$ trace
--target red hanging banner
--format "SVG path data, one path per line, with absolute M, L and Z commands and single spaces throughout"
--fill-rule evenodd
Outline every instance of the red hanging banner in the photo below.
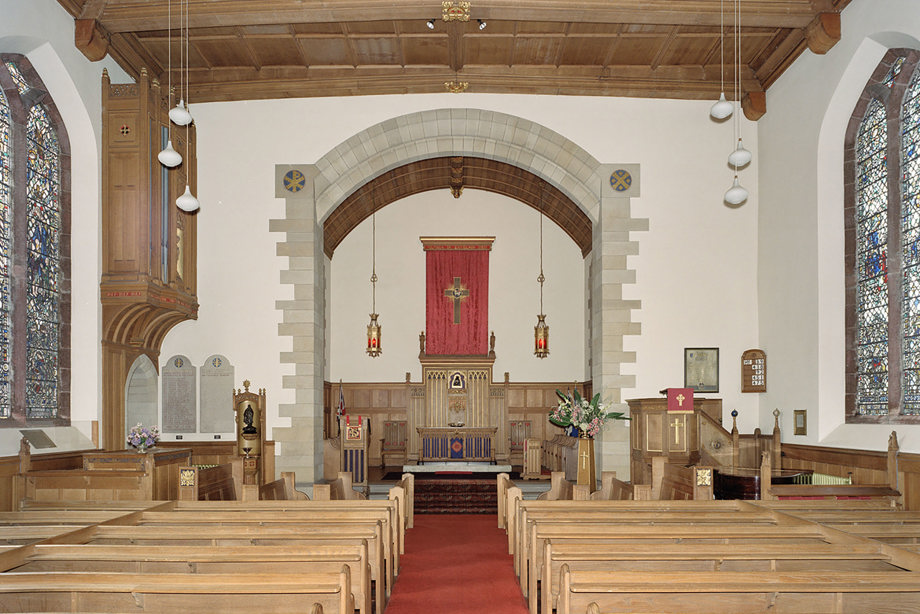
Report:
M 421 241 L 426 254 L 426 354 L 431 355 L 486 355 L 488 351 L 488 292 L 489 254 L 494 237 L 459 238 L 447 237 L 422 237 Z

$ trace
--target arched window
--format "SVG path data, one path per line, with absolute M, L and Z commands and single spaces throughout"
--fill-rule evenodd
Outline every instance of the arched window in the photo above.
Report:
M 69 142 L 58 112 L 42 81 L 24 55 L 0 54 L 0 230 L 0 426 L 9 426 L 69 423 L 70 224 L 69 211 Z
M 845 147 L 845 213 L 847 288 L 847 355 L 846 406 L 847 423 L 920 423 L 920 224 L 920 72 L 917 67 L 920 51 L 896 48 L 887 53 L 866 86 L 850 120 Z

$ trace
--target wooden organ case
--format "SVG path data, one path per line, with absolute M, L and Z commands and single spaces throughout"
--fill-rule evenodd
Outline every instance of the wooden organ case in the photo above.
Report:
M 102 78 L 102 272 L 100 295 L 102 309 L 103 389 L 102 444 L 107 450 L 125 447 L 125 385 L 131 366 L 138 357 L 145 354 L 157 366 L 162 342 L 169 329 L 183 321 L 197 318 L 196 278 L 197 236 L 196 216 L 179 210 L 175 202 L 187 184 L 196 191 L 195 127 L 170 126 L 168 92 L 143 69 L 136 84 L 111 84 L 106 71 Z M 157 155 L 165 146 L 168 137 L 184 159 L 178 167 L 169 169 L 159 163 Z

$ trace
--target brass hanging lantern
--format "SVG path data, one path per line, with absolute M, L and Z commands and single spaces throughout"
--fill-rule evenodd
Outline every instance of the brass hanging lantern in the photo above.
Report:
M 539 358 L 546 358 L 549 354 L 549 327 L 545 321 L 545 315 L 543 312 L 543 285 L 545 281 L 545 277 L 543 271 L 543 217 L 542 200 L 541 198 L 540 219 L 540 271 L 537 280 L 540 285 L 540 312 L 538 316 L 538 321 L 534 329 L 534 355 Z
M 537 316 L 539 320 L 534 328 L 534 355 L 540 358 L 546 358 L 549 354 L 549 327 L 545 321 L 545 314 L 541 314 Z
M 375 271 L 376 239 L 376 232 L 375 211 L 372 215 L 372 274 L 370 278 L 372 285 L 372 312 L 370 315 L 370 321 L 367 327 L 367 339 L 366 352 L 371 358 L 379 356 L 382 352 L 381 339 L 382 329 L 377 321 L 378 315 L 376 312 L 376 285 L 378 278 Z

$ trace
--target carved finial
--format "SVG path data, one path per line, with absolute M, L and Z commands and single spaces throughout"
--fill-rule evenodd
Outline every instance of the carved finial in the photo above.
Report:
M 495 347 L 496 337 L 494 331 L 491 331 L 489 344 L 490 342 L 490 351 L 494 353 Z
M 731 415 L 733 420 L 732 431 L 733 433 L 737 432 L 737 420 L 738 412 L 736 408 L 731 411 Z
M 425 349 L 426 340 L 426 336 L 424 331 L 421 331 L 419 336 L 420 352 L 424 353 Z
M 897 431 L 892 431 L 889 438 L 888 447 L 888 451 L 894 451 L 899 450 L 899 446 L 897 436 Z
M 243 384 L 245 389 L 245 392 L 249 392 L 249 388 L 251 383 L 249 380 L 244 380 Z
M 406 372 L 405 375 L 405 381 L 406 383 L 410 383 L 411 381 L 411 374 L 410 372 Z
M 779 429 L 779 417 L 781 412 L 776 407 L 773 412 L 772 412 L 774 416 L 775 421 L 774 425 L 774 429 Z

